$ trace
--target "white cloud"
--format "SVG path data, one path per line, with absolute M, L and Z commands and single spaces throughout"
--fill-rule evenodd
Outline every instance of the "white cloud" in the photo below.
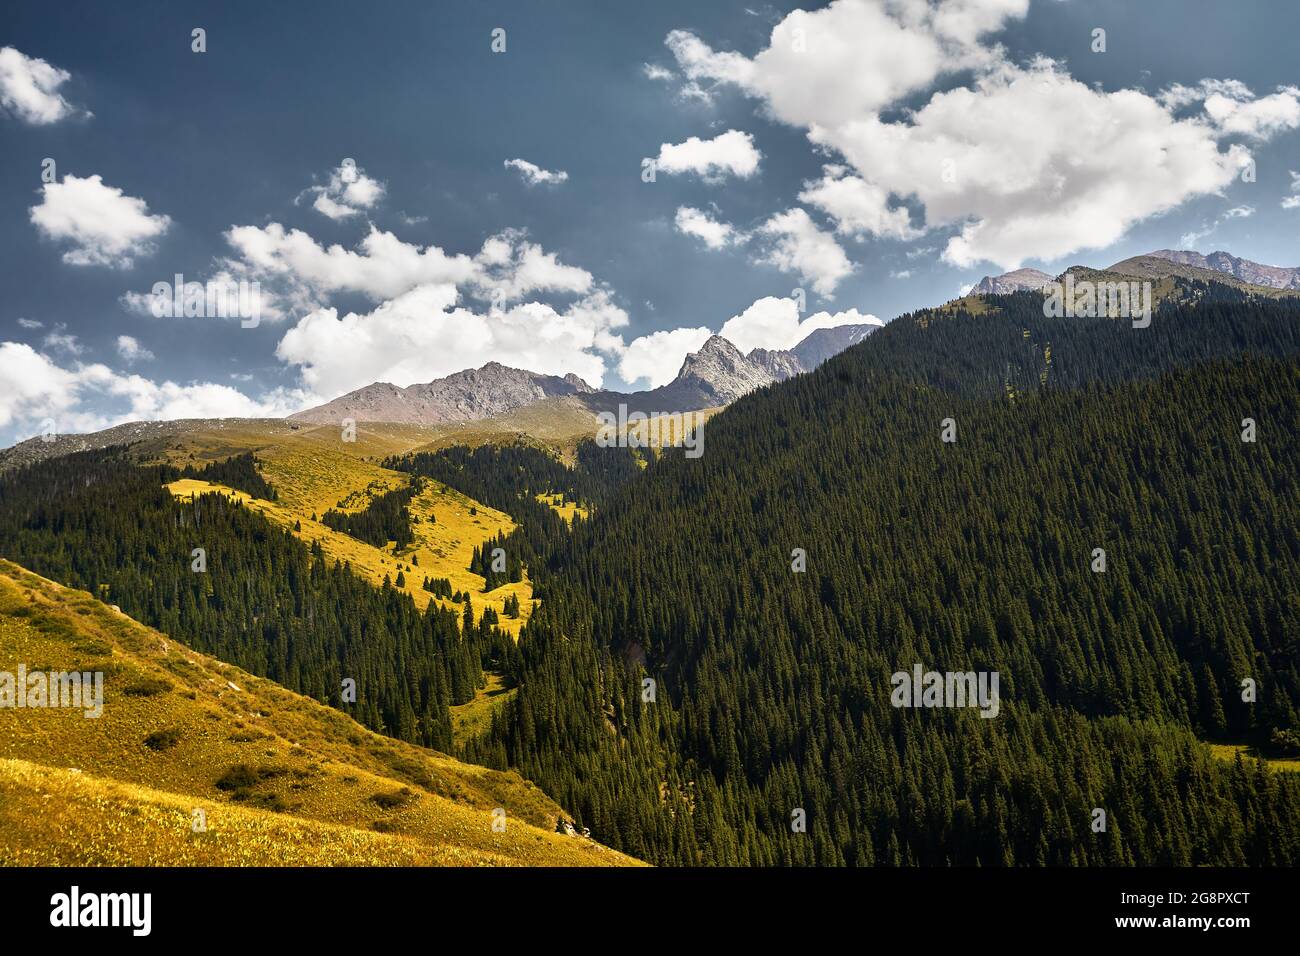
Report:
M 76 265 L 99 265 L 124 269 L 132 267 L 135 258 L 153 254 L 156 248 L 153 240 L 165 233 L 172 222 L 167 215 L 149 215 L 146 201 L 125 195 L 121 189 L 105 185 L 98 174 L 83 178 L 68 174 L 61 182 L 43 184 L 41 203 L 29 209 L 30 219 L 40 232 L 49 239 L 72 244 L 62 257 L 65 262 Z
M 740 351 L 747 353 L 756 348 L 779 350 L 792 348 L 812 332 L 819 329 L 855 324 L 882 324 L 876 316 L 852 309 L 837 313 L 820 312 L 800 321 L 798 302 L 792 298 L 765 297 L 756 301 L 740 314 L 727 320 L 719 334 L 733 343 Z
M 826 165 L 822 180 L 805 183 L 804 190 L 799 196 L 800 201 L 819 208 L 837 221 L 836 231 L 842 234 L 857 236 L 878 236 L 900 239 L 914 238 L 921 233 L 911 227 L 909 211 L 904 207 L 890 208 L 888 192 L 879 186 L 867 182 L 857 176 L 849 175 L 844 167 L 836 165 Z
M 1219 193 L 1234 180 L 1249 158 L 1240 145 L 1221 152 L 1210 126 L 1197 120 L 1178 120 L 1155 100 L 1139 91 L 1100 92 L 1067 76 L 1054 62 L 1040 59 L 1027 68 L 1005 65 L 982 75 L 973 86 L 936 94 L 907 120 L 889 124 L 871 116 L 835 130 L 813 130 L 811 138 L 843 154 L 858 171 L 895 195 L 913 195 L 924 205 L 928 227 L 956 227 L 960 233 L 949 240 L 942 258 L 964 268 L 987 259 L 1012 270 L 1029 258 L 1052 260 L 1082 249 L 1103 248 L 1120 239 L 1133 224 L 1171 209 L 1196 196 Z
M 1281 201 L 1281 208 L 1288 209 L 1300 208 L 1300 173 L 1293 171 L 1288 171 L 1291 177 L 1290 194 Z
M 1282 88 L 1276 93 L 1250 101 L 1241 101 L 1220 95 L 1210 96 L 1205 102 L 1206 113 L 1222 133 L 1246 136 L 1253 139 L 1265 140 L 1282 131 L 1293 129 L 1300 125 L 1300 88 L 1292 86 Z
M 224 286 L 236 302 L 238 282 L 257 283 L 260 321 L 275 322 L 317 311 L 338 294 L 359 294 L 376 303 L 393 299 L 419 286 L 448 284 L 465 294 L 500 307 L 539 294 L 566 296 L 591 295 L 596 284 L 587 270 L 561 262 L 557 255 L 528 240 L 526 232 L 511 228 L 488 238 L 475 256 L 451 255 L 433 244 L 423 248 L 373 227 L 355 251 L 338 244 L 323 246 L 307 233 L 272 222 L 266 226 L 234 226 L 225 235 L 235 254 L 218 262 L 206 286 Z M 124 293 L 119 299 L 126 309 L 144 315 L 155 315 L 153 291 Z
M 373 226 L 356 251 L 337 244 L 324 247 L 307 233 L 272 222 L 266 226 L 233 226 L 225 236 L 236 254 L 219 264 L 228 280 L 257 280 L 262 288 L 263 317 L 273 320 L 294 312 L 301 314 L 323 307 L 335 293 L 358 293 L 376 302 L 392 299 L 418 286 L 449 283 L 478 298 L 510 303 L 537 293 L 569 295 L 588 293 L 593 287 L 593 277 L 586 270 L 560 262 L 558 256 L 529 241 L 524 231 L 509 229 L 488 238 L 476 255 L 450 254 L 434 244 L 421 248 Z
M 17 319 L 17 324 L 24 329 L 33 330 L 44 328 L 44 323 L 38 320 L 34 320 L 21 317 Z
M 14 47 L 0 47 L 0 108 L 27 123 L 38 125 L 48 125 L 77 114 L 77 110 L 71 106 L 59 92 L 59 88 L 71 78 L 71 74 L 41 59 L 28 57 Z
M 468 280 L 476 270 L 469 256 L 449 255 L 436 245 L 421 249 L 373 226 L 356 251 L 335 244 L 325 247 L 305 232 L 273 222 L 265 226 L 233 226 L 224 236 L 236 255 L 224 264 L 237 277 L 258 278 L 265 286 L 282 286 L 281 293 L 289 298 L 296 310 L 303 311 L 323 297 L 340 292 L 358 292 L 374 300 L 389 298 L 422 283 Z
M 699 349 L 713 333 L 706 327 L 699 327 L 657 331 L 634 339 L 627 347 L 620 360 L 618 368 L 620 376 L 630 384 L 644 381 L 653 389 L 669 383 L 676 377 L 687 355 Z
M 661 65 L 649 63 L 644 63 L 642 69 L 643 74 L 649 79 L 656 81 L 671 81 L 674 77 L 674 73 Z
M 832 234 L 820 228 L 802 208 L 793 208 L 770 218 L 757 230 L 758 234 L 769 238 L 771 242 L 767 250 L 758 257 L 759 262 L 772 265 L 784 271 L 796 273 L 820 295 L 830 297 L 839 283 L 854 271 L 854 267 Z
M 70 355 L 77 356 L 85 353 L 85 347 L 80 344 L 78 338 L 75 334 L 66 332 L 66 325 L 60 324 L 44 337 L 43 344 L 45 348 L 58 351 L 62 351 Z
M 336 221 L 352 217 L 360 214 L 360 210 L 337 202 L 324 193 L 319 193 L 312 205 L 315 210 Z
M 1176 83 L 1161 91 L 1156 98 L 1171 110 L 1178 110 L 1195 103 L 1201 103 L 1206 117 L 1220 135 L 1238 135 L 1259 140 L 1266 140 L 1277 133 L 1300 126 L 1300 88 L 1293 86 L 1281 86 L 1272 94 L 1257 98 L 1245 84 L 1237 80 L 1203 79 L 1193 88 Z
M 707 106 L 714 102 L 714 96 L 711 90 L 704 87 L 694 81 L 689 81 L 680 85 L 675 97 L 681 102 L 688 103 L 697 103 Z
M 662 143 L 656 162 L 656 170 L 670 174 L 695 173 L 706 182 L 717 183 L 731 175 L 744 179 L 757 173 L 762 154 L 755 148 L 751 134 L 736 130 L 729 130 L 710 140 L 703 140 L 694 136 L 679 144 Z
M 337 221 L 357 216 L 374 207 L 385 196 L 386 188 L 383 183 L 369 176 L 352 159 L 345 159 L 339 166 L 331 171 L 326 184 L 308 188 L 301 196 L 314 195 L 313 208 L 329 218 Z
M 777 118 L 792 125 L 834 126 L 861 118 L 926 88 L 939 76 L 988 64 L 994 53 L 979 43 L 980 37 L 1002 27 L 1009 19 L 1023 17 L 1030 0 L 955 0 L 934 4 L 911 0 L 839 0 L 816 12 L 794 10 L 772 29 L 769 46 L 752 59 L 733 52 L 716 52 L 689 31 L 673 30 L 665 41 L 686 77 L 736 85 L 748 94 L 764 100 Z
M 322 308 L 303 317 L 284 334 L 275 351 L 279 359 L 299 367 L 305 387 L 328 399 L 373 382 L 383 381 L 404 387 L 492 361 L 545 374 L 575 373 L 591 384 L 600 385 L 605 373 L 605 362 L 597 352 L 618 353 L 623 345 L 615 330 L 627 324 L 628 316 L 599 289 L 561 311 L 537 301 L 480 314 L 459 304 L 456 286 L 444 283 L 418 286 L 364 314 L 350 313 L 340 316 L 335 308 Z
M 50 419 L 58 433 L 90 432 L 128 421 L 232 417 L 282 417 L 304 406 L 307 396 L 300 392 L 277 390 L 255 400 L 228 386 L 203 382 L 183 384 L 170 381 L 155 382 L 134 374 L 121 376 L 102 364 L 78 364 L 66 369 L 24 343 L 0 342 L 0 379 L 11 385 L 0 392 L 0 427 L 23 437 L 41 433 Z
M 527 241 L 522 230 L 507 230 L 488 239 L 474 260 L 476 272 L 471 282 L 481 297 L 503 296 L 506 302 L 517 301 L 535 293 L 582 294 L 592 289 L 593 277 L 585 269 L 560 262 L 556 254 L 547 252 L 539 245 Z
M 1251 159 L 1248 150 L 1231 138 L 1260 140 L 1300 125 L 1300 88 L 1286 87 L 1259 99 L 1236 80 L 1208 80 L 1192 87 L 1171 87 L 1154 97 L 1138 90 L 1106 91 L 1075 81 L 1061 65 L 1044 58 L 1018 66 L 989 37 L 1025 13 L 1029 0 L 837 0 L 822 10 L 790 12 L 772 31 L 768 45 L 754 56 L 714 50 L 693 34 L 674 30 L 665 40 L 686 78 L 733 86 L 760 100 L 773 118 L 804 130 L 818 152 L 844 158 L 847 167 L 807 186 L 801 200 L 830 214 L 843 234 L 909 237 L 919 231 L 953 231 L 942 257 L 963 268 L 988 260 L 1010 269 L 1030 258 L 1049 260 L 1114 243 L 1136 223 L 1170 210 L 1195 197 L 1221 194 Z M 914 227 L 896 203 L 912 199 L 925 215 Z M 970 74 L 964 85 L 927 94 L 941 78 Z M 927 96 L 916 109 L 905 109 L 920 93 Z M 1179 112 L 1198 102 L 1204 108 L 1184 116 Z
M 154 354 L 149 350 L 141 345 L 134 337 L 126 335 L 118 335 L 116 342 L 117 352 L 126 362 L 131 363 L 138 361 L 148 361 L 154 359 Z
M 743 240 L 743 236 L 736 231 L 732 225 L 715 219 L 708 213 L 696 208 L 683 206 L 676 209 L 675 226 L 678 231 L 699 238 L 709 249 L 721 249 L 730 244 Z
M 1191 230 L 1180 237 L 1179 244 L 1180 248 L 1193 249 L 1197 247 L 1201 241 L 1214 233 L 1220 225 L 1230 220 L 1248 218 L 1255 213 L 1255 208 L 1250 206 L 1237 206 L 1226 210 L 1210 223 L 1203 223 L 1199 230 Z
M 1157 99 L 1164 105 L 1172 109 L 1180 109 L 1195 103 L 1202 102 L 1211 95 L 1219 95 L 1238 100 L 1247 100 L 1253 98 L 1253 93 L 1244 83 L 1231 79 L 1224 80 L 1207 78 L 1190 87 L 1176 82 L 1157 94 Z
M 552 186 L 562 184 L 568 180 L 568 173 L 562 170 L 556 171 L 547 170 L 521 158 L 515 158 L 504 161 L 504 167 L 514 169 L 518 172 L 525 183 L 530 186 L 541 185 Z

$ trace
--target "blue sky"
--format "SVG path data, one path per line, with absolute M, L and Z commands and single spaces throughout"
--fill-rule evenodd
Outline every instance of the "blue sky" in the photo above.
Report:
M 11 0 L 0 28 L 0 256 L 0 440 L 6 444 L 49 428 L 76 432 L 136 418 L 286 413 L 378 379 L 406 385 L 492 360 L 618 387 L 662 384 L 708 333 L 721 331 L 742 347 L 787 347 L 813 327 L 897 314 L 951 298 L 983 275 L 1025 265 L 1056 272 L 1075 262 L 1102 265 L 1161 247 L 1220 248 L 1266 264 L 1300 265 L 1293 243 L 1300 202 L 1291 203 L 1300 109 L 1294 53 L 1300 10 L 1293 2 L 978 0 L 850 0 L 804 7 L 750 3 L 472 2 L 283 5 L 230 3 L 43 4 Z M 263 307 L 256 326 L 225 316 L 157 317 L 151 291 L 177 274 L 206 285 L 257 281 Z M 206 52 L 193 52 L 193 29 L 205 30 Z

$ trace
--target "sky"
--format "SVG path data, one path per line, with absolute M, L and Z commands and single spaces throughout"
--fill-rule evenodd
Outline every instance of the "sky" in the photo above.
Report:
M 1300 74 L 1294 58 L 1300 3 L 1187 0 L 846 0 L 805 7 L 738 2 L 398 2 L 61 4 L 7 0 L 0 27 L 0 445 L 46 432 L 84 432 L 135 419 L 283 415 L 379 380 L 405 386 L 492 361 L 623 390 L 663 385 L 713 332 L 742 348 L 789 348 L 815 328 L 890 318 L 958 296 L 983 276 L 1029 266 L 1056 274 L 1074 263 L 1102 266 L 1158 248 L 1222 249 L 1268 265 L 1300 266 L 1293 239 L 1300 219 Z

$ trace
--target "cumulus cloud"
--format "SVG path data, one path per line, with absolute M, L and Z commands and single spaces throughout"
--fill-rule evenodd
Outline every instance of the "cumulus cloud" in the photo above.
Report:
M 11 386 L 0 391 L 0 428 L 21 438 L 45 432 L 51 422 L 58 433 L 90 432 L 128 421 L 231 417 L 280 417 L 304 407 L 305 393 L 280 389 L 254 399 L 226 385 L 203 382 L 179 383 L 171 381 L 156 382 L 134 374 L 121 375 L 98 363 L 63 367 L 24 343 L 4 342 L 0 344 L 0 378 Z
M 593 277 L 587 270 L 562 263 L 555 253 L 546 252 L 540 245 L 527 241 L 524 231 L 511 229 L 490 237 L 473 260 L 477 270 L 470 283 L 480 295 L 510 302 L 538 293 L 580 294 L 588 292 L 593 287 Z
M 1074 80 L 1051 61 L 1039 59 L 1027 68 L 1005 65 L 982 76 L 974 86 L 937 94 L 908 120 L 889 124 L 874 116 L 833 131 L 816 131 L 813 138 L 838 151 L 890 193 L 915 195 L 924 206 L 928 225 L 959 228 L 944 250 L 944 259 L 965 268 L 987 259 L 1009 269 L 1018 268 L 1026 258 L 1054 259 L 1082 249 L 1102 248 L 1120 239 L 1134 223 L 1171 209 L 1195 196 L 1218 193 L 1234 180 L 1250 157 L 1242 146 L 1220 151 L 1212 130 L 1202 122 L 1176 119 L 1154 99 L 1136 91 L 1105 93 Z
M 528 186 L 545 185 L 552 186 L 562 184 L 568 180 L 568 173 L 562 170 L 556 171 L 547 170 L 521 158 L 515 158 L 504 161 L 504 167 L 516 170 Z
M 148 361 L 154 359 L 154 354 L 149 350 L 141 345 L 134 337 L 127 335 L 118 335 L 116 342 L 116 347 L 119 355 L 129 364 L 139 361 Z
M 355 251 L 336 244 L 325 247 L 303 231 L 272 223 L 265 226 L 235 226 L 225 235 L 235 254 L 222 263 L 223 272 L 232 279 L 257 280 L 261 287 L 265 313 L 268 306 L 278 314 L 303 313 L 317 309 L 337 293 L 358 293 L 376 302 L 394 298 L 420 285 L 451 283 L 478 297 L 508 303 L 536 293 L 584 294 L 593 287 L 593 277 L 586 270 L 560 262 L 557 255 L 528 240 L 524 230 L 506 230 L 487 239 L 476 255 L 450 254 L 434 244 L 421 248 L 373 226 Z
M 806 183 L 799 197 L 800 201 L 822 210 L 836 221 L 836 232 L 852 236 L 877 236 L 900 239 L 913 239 L 921 233 L 911 227 L 909 211 L 904 207 L 890 208 L 888 191 L 856 176 L 850 175 L 845 167 L 832 164 L 824 167 L 824 176 L 820 180 Z
M 693 34 L 680 30 L 672 31 L 665 40 L 684 74 L 691 79 L 731 84 L 764 101 L 778 120 L 797 126 L 836 126 L 876 112 L 927 87 L 941 75 L 988 65 L 996 52 L 980 44 L 980 37 L 1025 14 L 1030 0 L 952 0 L 942 3 L 839 0 L 815 12 L 794 10 L 773 28 L 768 47 L 751 59 L 738 53 L 717 51 Z
M 855 308 L 836 313 L 821 311 L 801 321 L 798 302 L 794 298 L 765 297 L 756 301 L 740 314 L 732 317 L 725 322 L 719 334 L 733 343 L 740 351 L 747 353 L 756 348 L 779 350 L 792 348 L 814 331 L 819 329 L 858 324 L 882 324 L 875 315 L 859 313 Z
M 1251 159 L 1247 147 L 1231 139 L 1263 140 L 1300 124 L 1300 90 L 1287 86 L 1259 99 L 1236 80 L 1208 80 L 1191 87 L 1172 87 L 1155 96 L 1136 90 L 1106 91 L 1075 81 L 1061 65 L 1042 57 L 1025 64 L 1012 63 L 991 36 L 1026 11 L 1029 0 L 837 0 L 822 10 L 791 12 L 774 27 L 768 45 L 754 56 L 715 50 L 694 34 L 674 30 L 665 40 L 683 75 L 695 81 L 732 86 L 759 100 L 774 119 L 802 129 L 818 152 L 841 158 L 821 181 L 806 185 L 801 201 L 832 216 L 840 233 L 905 238 L 921 231 L 951 231 L 942 258 L 963 268 L 985 260 L 1014 269 L 1030 257 L 1048 260 L 1114 243 L 1135 224 L 1201 196 L 1221 194 Z M 914 225 L 897 203 L 913 200 L 925 216 Z M 966 85 L 927 94 L 944 77 L 957 77 Z
M 676 209 L 675 226 L 678 231 L 699 239 L 710 249 L 720 249 L 739 241 L 743 241 L 743 236 L 737 232 L 731 224 L 717 220 L 708 213 L 697 208 L 683 206 Z
M 361 215 L 381 201 L 387 189 L 383 183 L 369 176 L 352 159 L 345 159 L 339 166 L 331 171 L 325 184 L 308 188 L 298 199 L 314 195 L 313 208 L 329 218 L 337 221 Z
M 1277 133 L 1300 126 L 1300 87 L 1282 86 L 1270 95 L 1257 98 L 1248 86 L 1237 80 L 1203 79 L 1193 87 L 1175 84 L 1161 91 L 1156 99 L 1174 111 L 1199 102 L 1203 106 L 1204 115 L 1220 135 L 1237 135 L 1258 140 L 1267 140 Z
M 61 256 L 65 262 L 75 265 L 99 265 L 122 269 L 130 268 L 136 258 L 153 254 L 156 250 L 155 239 L 166 232 L 172 222 L 167 215 L 150 215 L 145 200 L 125 195 L 121 189 L 106 185 L 98 174 L 83 178 L 68 174 L 61 182 L 43 184 L 41 202 L 29 210 L 29 218 L 42 235 L 52 240 L 71 245 Z
M 15 48 L 6 46 L 0 49 L 0 108 L 24 122 L 36 125 L 52 124 L 79 113 L 59 92 L 59 88 L 71 78 L 71 74 L 40 59 L 26 56 Z
M 475 273 L 475 265 L 468 255 L 449 255 L 434 244 L 424 248 L 404 242 L 391 233 L 372 226 L 355 251 L 339 244 L 323 245 L 305 232 L 273 222 L 263 226 L 233 226 L 224 236 L 235 254 L 223 264 L 234 277 L 260 280 L 265 287 L 288 299 L 292 310 L 305 311 L 330 295 L 341 292 L 357 292 L 373 300 L 388 299 L 422 283 L 468 281 Z
M 679 144 L 662 143 L 656 162 L 657 171 L 674 175 L 690 173 L 698 175 L 707 183 L 719 183 L 729 175 L 744 179 L 751 177 L 757 173 L 762 155 L 753 144 L 751 134 L 736 130 L 729 130 L 710 140 L 704 140 L 694 136 Z
M 478 313 L 462 304 L 453 283 L 423 284 L 379 305 L 373 312 L 340 314 L 334 307 L 319 309 L 301 318 L 280 340 L 276 353 L 281 360 L 299 368 L 304 385 L 320 396 L 332 397 L 379 380 L 404 387 L 493 361 L 546 374 L 577 374 L 593 386 L 602 383 L 606 365 L 599 352 L 614 353 L 622 350 L 622 341 L 615 330 L 627 324 L 628 317 L 603 290 L 597 290 L 561 310 L 537 301 Z
M 758 261 L 798 275 L 820 295 L 830 298 L 839 283 L 854 271 L 854 267 L 832 234 L 820 228 L 803 208 L 794 208 L 773 216 L 758 228 L 757 234 L 769 240 L 767 250 L 758 256 Z
M 17 324 L 22 328 L 30 330 L 36 330 L 44 327 L 44 323 L 38 320 L 34 320 L 21 317 L 17 319 Z
M 620 360 L 618 368 L 620 376 L 630 384 L 644 382 L 652 389 L 669 383 L 676 377 L 687 355 L 700 349 L 712 334 L 708 327 L 684 328 L 658 331 L 637 338 L 629 343 Z

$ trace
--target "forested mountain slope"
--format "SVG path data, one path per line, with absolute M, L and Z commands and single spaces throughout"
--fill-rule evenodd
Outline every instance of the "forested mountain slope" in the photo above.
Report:
M 1300 692 L 1300 603 L 1293 588 L 1300 562 L 1300 342 L 1295 304 L 1248 301 L 1223 289 L 1201 305 L 1163 309 L 1146 330 L 1112 319 L 1045 319 L 1035 293 L 998 298 L 986 315 L 934 311 L 900 319 L 811 374 L 748 396 L 709 422 L 703 458 L 664 455 L 577 530 L 534 575 L 543 604 L 522 635 L 522 687 L 479 757 L 518 766 L 581 815 L 597 836 L 654 861 L 725 863 L 1289 864 L 1300 859 L 1300 793 L 1292 776 L 1215 761 L 1197 738 L 1269 740 L 1273 729 L 1296 729 Z M 1001 713 L 991 720 L 969 710 L 893 708 L 890 675 L 913 668 L 1000 673 Z M 806 573 L 790 570 L 794 548 L 807 551 Z M 807 833 L 791 832 L 793 810 L 806 811 Z M 1242 442 L 1244 418 L 1256 421 L 1257 442 Z M 957 442 L 940 441 L 944 418 L 954 420 Z M 1106 810 L 1107 830 L 1093 832 L 1094 810 Z M 1106 571 L 1093 571 L 1096 548 L 1106 550 Z M 1243 701 L 1244 679 L 1255 681 L 1256 701 Z M 655 701 L 645 701 L 645 677 L 655 680 Z
M 375 587 L 342 563 L 329 561 L 318 544 L 308 545 L 244 504 L 216 492 L 178 500 L 163 486 L 180 474 L 174 467 L 140 465 L 121 447 L 43 461 L 0 477 L 0 553 L 43 575 L 91 592 L 136 618 L 225 661 L 344 710 L 366 726 L 404 740 L 446 750 L 452 746 L 448 706 L 472 700 L 485 663 L 507 672 L 516 647 L 510 636 L 476 618 L 470 610 L 459 613 L 431 600 L 422 613 L 409 595 L 389 586 Z M 342 679 L 355 679 L 359 690 L 355 703 L 342 701 Z M 195 548 L 203 549 L 204 570 L 195 570 Z
M 488 771 L 366 730 L 345 715 L 206 655 L 135 621 L 85 592 L 68 589 L 0 559 L 0 671 L 10 676 L 20 668 L 103 675 L 98 717 L 85 717 L 92 695 L 82 696 L 83 707 L 38 707 L 0 711 L 0 863 L 8 865 L 621 865 L 633 862 L 590 841 L 554 832 L 564 811 L 517 774 Z M 505 812 L 506 828 L 493 827 L 496 810 Z

